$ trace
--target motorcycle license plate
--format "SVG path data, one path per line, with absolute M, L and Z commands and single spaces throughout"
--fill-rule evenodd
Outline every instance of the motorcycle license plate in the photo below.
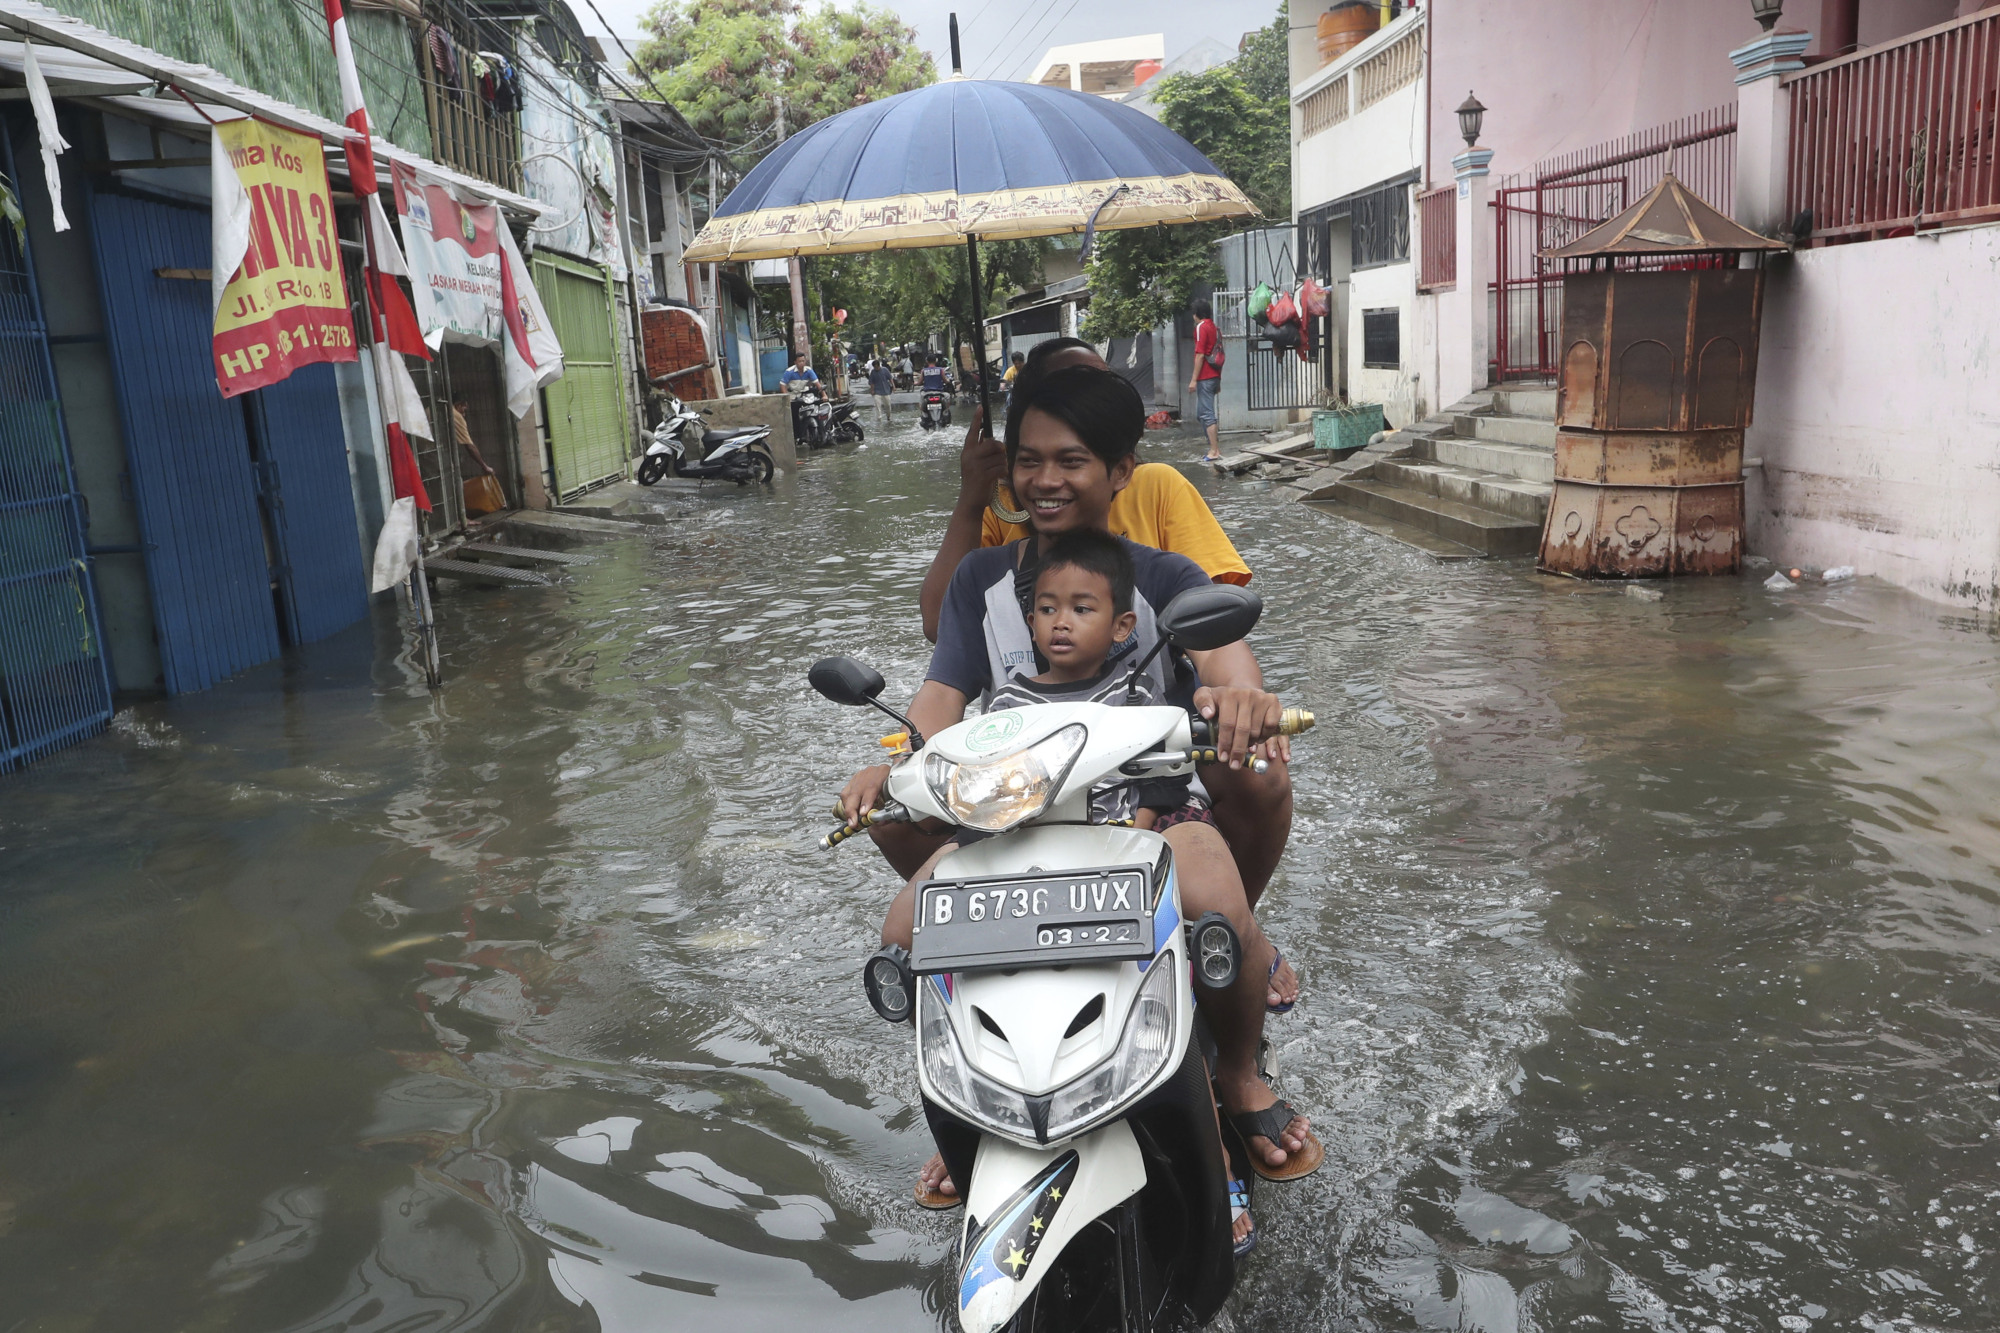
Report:
M 1146 867 L 1130 866 L 1059 875 L 1041 874 L 961 880 L 932 880 L 921 886 L 910 962 L 918 973 L 1145 959 L 1154 954 L 1154 932 L 1149 900 L 1149 873 Z

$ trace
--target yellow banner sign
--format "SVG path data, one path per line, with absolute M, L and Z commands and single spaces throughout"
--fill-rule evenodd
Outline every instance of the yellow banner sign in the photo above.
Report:
M 235 264 L 215 311 L 213 345 L 217 381 L 225 398 L 283 380 L 302 365 L 325 361 L 353 361 L 357 354 L 321 140 L 248 118 L 216 124 L 215 130 L 243 192 L 234 199 L 216 198 L 216 268 Z

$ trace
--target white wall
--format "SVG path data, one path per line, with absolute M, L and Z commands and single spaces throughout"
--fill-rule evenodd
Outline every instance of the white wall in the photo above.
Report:
M 1429 348 L 1419 349 L 1414 263 L 1406 262 L 1352 272 L 1347 302 L 1348 394 L 1353 402 L 1382 404 L 1391 426 L 1403 426 L 1421 417 L 1418 406 L 1422 381 L 1420 367 L 1429 356 Z M 1395 307 L 1400 311 L 1401 366 L 1395 369 L 1364 367 L 1363 314 L 1367 309 Z
M 1734 74 L 1727 52 L 1759 35 L 1747 0 L 1673 0 L 1669 3 L 1591 0 L 1444 0 L 1433 9 L 1429 175 L 1436 182 L 1450 180 L 1450 157 L 1464 149 L 1454 112 L 1470 89 L 1487 108 L 1480 144 L 1496 152 L 1491 168 L 1495 178 L 1525 170 L 1544 157 L 1580 149 L 1735 100 Z M 1784 27 L 1814 27 L 1818 6 L 1791 0 Z
M 1421 165 L 1423 138 L 1422 77 L 1336 125 L 1304 139 L 1297 138 L 1302 113 L 1294 103 L 1294 207 L 1298 211 L 1350 194 Z M 1416 14 L 1405 16 L 1293 89 L 1295 100 L 1328 84 L 1384 48 L 1422 19 Z M 1355 94 L 1350 76 L 1350 98 Z
M 1745 456 L 1764 459 L 1763 470 L 1750 469 L 1746 500 L 1750 550 L 1788 564 L 1822 568 L 1846 564 L 1942 602 L 2000 610 L 2000 410 L 1992 392 L 2000 364 L 2000 227 L 1989 226 L 1930 237 L 1893 239 L 1804 251 L 1774 267 L 1767 288 L 1754 419 L 1746 440 Z

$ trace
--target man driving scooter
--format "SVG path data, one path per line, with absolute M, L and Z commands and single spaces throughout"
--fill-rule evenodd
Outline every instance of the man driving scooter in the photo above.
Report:
M 1139 463 L 1127 488 L 1119 492 L 1106 519 L 1110 531 L 1139 543 L 1188 556 L 1218 582 L 1249 584 L 1251 573 L 1196 490 L 1177 469 L 1161 463 Z M 1230 849 L 1252 908 L 1256 907 L 1287 846 L 1293 810 L 1287 751 L 1268 756 L 1267 772 L 1210 764 L 1200 770 L 1216 825 Z M 961 453 L 961 492 L 919 596 L 926 636 L 935 642 L 937 619 L 950 578 L 965 555 L 980 548 L 1004 545 L 1027 535 L 1028 529 L 1000 522 L 987 506 L 996 482 L 1005 479 L 1004 449 L 976 416 Z M 1078 339 L 1058 338 L 1039 343 L 1026 358 L 1016 379 L 1014 397 L 1023 404 L 1038 379 L 1071 365 L 1110 369 L 1090 345 Z M 945 834 L 914 824 L 893 824 L 870 829 L 872 839 L 899 874 L 907 877 L 939 846 Z M 1269 978 L 1268 1006 L 1273 1014 L 1289 1013 L 1300 992 L 1296 971 L 1280 956 Z
M 1031 660 L 1017 589 L 1033 588 L 1040 555 L 1059 535 L 1081 529 L 1104 530 L 1113 499 L 1130 481 L 1146 413 L 1135 389 L 1108 369 L 1073 367 L 1044 377 L 1028 389 L 1007 430 L 1008 474 L 1015 494 L 1027 503 L 1033 537 L 971 553 L 959 564 L 946 595 L 930 670 L 907 713 L 915 728 L 930 736 L 962 720 L 969 702 L 1003 684 L 1006 670 Z M 1243 966 L 1235 984 L 1200 998 L 1218 1048 L 1215 1082 L 1224 1111 L 1248 1147 L 1251 1168 L 1265 1180 L 1292 1180 L 1316 1170 L 1324 1154 L 1307 1120 L 1274 1094 L 1256 1069 L 1274 950 L 1255 922 L 1233 859 L 1206 810 L 1191 807 L 1187 816 L 1161 828 L 1176 856 L 1184 909 L 1190 916 L 1215 910 L 1227 916 L 1242 942 Z M 1180 701 L 1193 706 L 1213 726 L 1217 748 L 1239 769 L 1255 748 L 1284 754 L 1278 698 L 1263 689 L 1261 673 L 1247 644 L 1191 654 L 1200 685 Z M 1135 653 L 1147 652 L 1157 632 L 1153 616 L 1178 590 L 1207 584 L 1206 574 L 1184 557 L 1127 542 L 1137 572 Z M 877 765 L 855 774 L 840 794 L 842 811 L 851 826 L 878 803 L 890 769 Z M 909 947 L 914 898 L 906 885 L 890 908 L 883 941 Z M 914 878 L 926 878 L 937 858 L 934 854 Z

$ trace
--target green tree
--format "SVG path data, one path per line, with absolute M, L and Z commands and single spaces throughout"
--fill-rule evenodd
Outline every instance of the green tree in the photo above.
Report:
M 932 333 L 944 333 L 953 347 L 961 339 L 973 341 L 969 266 L 963 245 L 813 257 L 805 260 L 808 291 L 817 291 L 826 311 L 844 307 L 849 315 L 841 337 L 866 353 L 857 338 L 893 345 L 927 340 Z M 1010 291 L 1039 284 L 1047 241 L 1029 240 L 980 243 L 981 309 L 989 316 L 997 312 Z M 767 313 L 775 320 L 789 320 L 788 296 L 780 289 L 766 289 Z M 820 325 L 821 310 L 810 310 L 816 353 L 823 351 L 831 325 Z
M 1250 198 L 1266 218 L 1283 224 L 1291 215 L 1290 121 L 1285 12 L 1282 5 L 1277 19 L 1248 37 L 1237 59 L 1201 73 L 1167 76 L 1154 96 L 1163 123 L 1199 149 Z M 1213 223 L 1124 230 L 1100 236 L 1089 263 L 1092 297 L 1085 333 L 1093 339 L 1132 336 L 1166 322 L 1187 309 L 1196 287 L 1222 279 L 1212 244 L 1241 224 Z
M 936 82 L 934 60 L 915 45 L 915 31 L 890 12 L 861 2 L 848 9 L 824 8 L 808 13 L 800 0 L 663 0 L 640 20 L 647 36 L 635 54 L 635 64 L 656 94 L 676 107 L 702 136 L 740 146 L 751 159 L 772 147 L 781 102 L 787 135 L 849 107 Z

